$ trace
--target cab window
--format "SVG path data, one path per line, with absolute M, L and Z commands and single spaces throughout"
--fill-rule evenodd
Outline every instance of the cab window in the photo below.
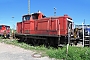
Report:
M 33 15 L 32 13 L 32 18 L 34 19 L 38 19 L 39 14 L 38 13 L 34 13 Z
M 0 26 L 0 30 L 2 27 L 3 26 Z
M 30 20 L 31 15 L 30 15 L 23 16 L 23 20 L 22 18 L 23 21 Z
M 10 26 L 6 26 L 6 29 L 9 30 L 10 28 Z

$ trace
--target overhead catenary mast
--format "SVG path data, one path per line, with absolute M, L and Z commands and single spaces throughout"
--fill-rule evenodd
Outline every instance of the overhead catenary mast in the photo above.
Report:
M 28 14 L 30 14 L 30 0 L 28 0 Z

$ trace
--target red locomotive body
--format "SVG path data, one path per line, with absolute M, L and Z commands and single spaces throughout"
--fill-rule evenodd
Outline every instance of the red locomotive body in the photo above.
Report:
M 42 38 L 46 38 L 47 40 L 44 41 L 47 42 L 46 44 L 49 42 L 51 42 L 48 44 L 56 42 L 55 43 L 55 45 L 60 45 L 61 43 L 65 43 L 65 41 L 64 40 L 68 33 L 68 27 L 70 24 L 71 23 L 72 23 L 72 18 L 71 18 L 67 15 L 57 17 L 53 16 L 55 17 L 47 17 L 45 16 L 40 12 L 36 13 L 34 13 L 30 15 L 24 15 L 22 18 L 22 22 L 18 22 L 17 25 L 17 30 L 16 37 L 20 38 L 21 40 L 21 36 L 24 37 L 25 36 L 29 36 L 26 38 L 32 38 L 31 36 L 35 36 L 33 38 L 35 38 L 36 37 L 37 39 L 37 36 Z M 30 42 L 31 39 L 30 40 L 28 39 Z M 37 40 L 35 39 L 34 39 L 35 41 Z M 72 24 L 71 25 L 72 28 Z M 71 27 L 70 29 L 72 29 Z M 50 41 L 48 40 L 52 40 Z M 64 38 L 61 38 L 62 37 Z
M 4 37 L 5 38 L 9 38 L 10 34 L 10 26 L 2 25 L 0 25 L 0 35 Z

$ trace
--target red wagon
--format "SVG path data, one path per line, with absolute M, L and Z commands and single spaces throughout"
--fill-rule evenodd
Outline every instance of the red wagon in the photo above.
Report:
M 10 34 L 10 26 L 4 25 L 0 25 L 0 36 L 3 36 L 5 38 L 9 38 Z

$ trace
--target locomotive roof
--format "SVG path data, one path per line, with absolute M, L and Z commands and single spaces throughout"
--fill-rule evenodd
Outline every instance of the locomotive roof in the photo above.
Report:
M 7 25 L 0 25 L 1 26 L 9 26 Z
M 30 15 L 28 16 L 35 14 L 40 14 L 38 13 L 34 13 L 30 14 L 26 14 L 22 16 L 27 16 Z
M 24 14 L 26 15 L 22 15 L 25 16 L 30 16 L 32 14 Z
M 65 16 L 51 16 L 47 17 L 44 15 L 42 15 L 46 17 L 44 18 L 54 18 L 65 17 L 69 18 L 71 20 L 73 19 L 71 18 L 66 14 L 63 15 Z M 34 15 L 35 14 L 39 14 L 39 12 L 36 13 L 28 14 L 23 15 L 23 17 L 26 16 Z
M 48 18 L 57 18 L 62 17 L 66 17 L 72 20 L 73 19 L 68 16 L 51 16 L 49 17 L 45 17 Z
M 40 13 L 33 13 L 31 14 L 27 14 L 23 15 L 23 17 L 26 16 L 36 15 Z M 45 15 L 42 16 L 47 17 Z

